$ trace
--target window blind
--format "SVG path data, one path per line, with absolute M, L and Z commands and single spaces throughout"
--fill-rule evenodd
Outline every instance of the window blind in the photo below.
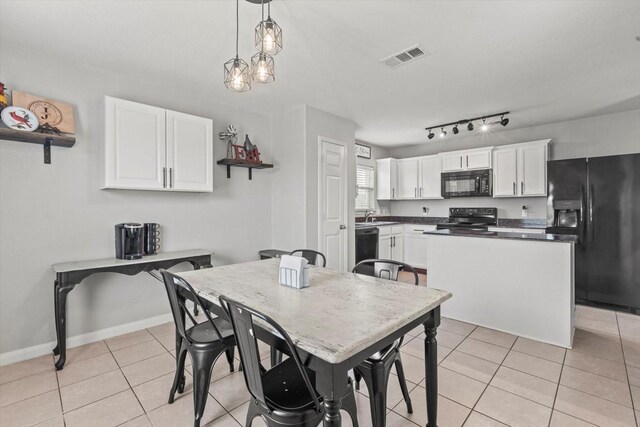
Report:
M 375 209 L 375 175 L 373 167 L 368 166 L 358 165 L 357 168 L 356 193 L 355 209 L 361 211 L 371 209 Z

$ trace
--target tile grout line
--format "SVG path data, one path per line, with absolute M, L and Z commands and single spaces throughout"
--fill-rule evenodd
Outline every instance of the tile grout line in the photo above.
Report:
M 619 321 L 617 312 L 615 312 L 616 319 L 616 323 L 618 328 L 618 333 L 620 336 L 621 345 L 622 349 L 622 355 L 627 376 L 627 383 L 630 395 L 631 402 L 633 415 L 636 423 L 636 425 L 640 425 L 640 421 L 637 414 L 630 381 L 628 368 L 627 366 L 623 340 L 621 335 Z M 640 410 L 640 408 L 637 409 Z
M 556 402 L 559 390 L 561 380 L 564 369 L 565 364 L 567 355 L 567 350 L 565 349 L 563 357 L 563 361 L 561 365 L 560 374 L 558 378 L 558 382 L 556 384 L 556 390 L 553 401 L 551 409 L 552 409 L 552 412 L 549 420 L 548 427 L 550 427 L 553 416 L 553 412 L 555 411 Z

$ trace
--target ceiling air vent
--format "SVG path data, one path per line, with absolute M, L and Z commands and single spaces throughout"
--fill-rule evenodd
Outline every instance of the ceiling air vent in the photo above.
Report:
M 416 45 L 394 54 L 385 58 L 380 61 L 389 67 L 394 68 L 405 63 L 412 61 L 422 56 L 428 55 L 428 52 L 423 51 L 419 46 L 420 45 Z

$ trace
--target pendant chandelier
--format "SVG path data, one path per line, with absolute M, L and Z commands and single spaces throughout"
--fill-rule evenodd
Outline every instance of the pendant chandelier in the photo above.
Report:
M 236 0 L 236 56 L 224 64 L 224 79 L 225 85 L 228 89 L 239 92 L 249 91 L 251 88 L 251 79 L 249 71 L 249 67 L 247 63 L 239 57 L 238 50 L 239 28 L 239 0 Z
M 261 20 L 255 29 L 255 46 L 259 51 L 251 57 L 250 66 L 239 57 L 238 50 L 239 28 L 239 0 L 236 0 L 236 56 L 224 64 L 224 78 L 225 86 L 230 90 L 241 92 L 250 91 L 252 81 L 259 83 L 269 83 L 275 81 L 275 66 L 273 56 L 282 50 L 282 31 L 279 25 L 270 17 L 270 0 L 246 0 L 251 3 L 261 4 L 262 10 Z M 265 20 L 264 7 L 264 2 L 268 2 L 268 10 L 267 17 Z

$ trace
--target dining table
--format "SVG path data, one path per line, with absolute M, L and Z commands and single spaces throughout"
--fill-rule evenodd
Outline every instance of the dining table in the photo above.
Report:
M 309 267 L 309 286 L 299 289 L 279 284 L 279 258 L 264 260 L 240 263 L 180 273 L 178 274 L 190 283 L 201 299 L 208 303 L 206 308 L 218 316 L 227 316 L 219 302 L 220 295 L 240 302 L 272 318 L 289 334 L 303 363 L 316 374 L 315 388 L 321 396 L 324 408 L 323 426 L 341 427 L 341 397 L 347 393 L 349 370 L 422 324 L 425 331 L 424 337 L 427 426 L 436 427 L 438 398 L 437 367 L 437 329 L 440 323 L 440 305 L 453 296 L 448 291 L 387 280 L 375 277 L 314 266 Z M 270 346 L 286 354 L 288 350 L 284 340 L 267 327 L 256 327 L 256 337 Z

